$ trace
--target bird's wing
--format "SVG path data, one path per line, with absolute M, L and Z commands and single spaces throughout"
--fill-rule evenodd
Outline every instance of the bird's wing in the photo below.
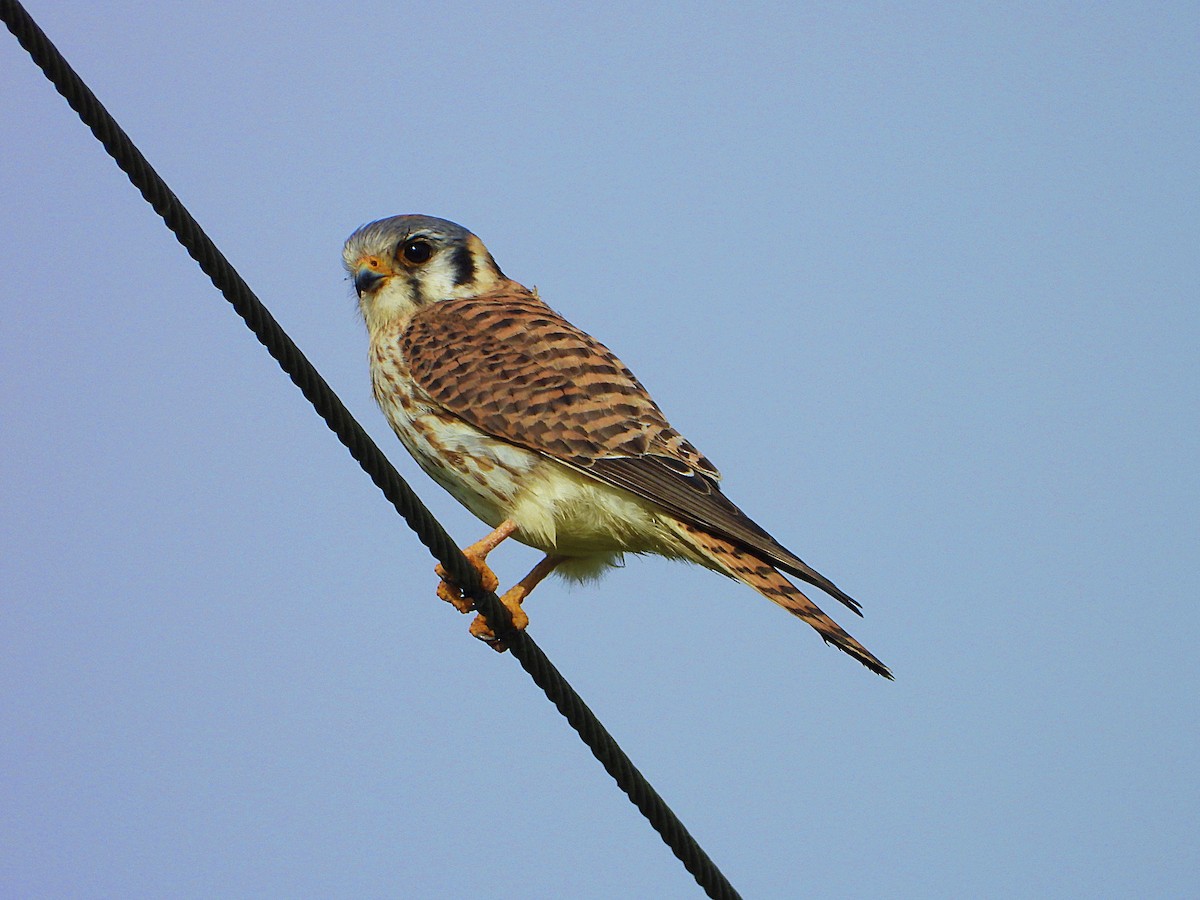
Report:
M 398 340 L 414 381 L 440 406 L 484 432 L 559 461 L 599 481 L 622 488 L 655 503 L 679 519 L 719 535 L 821 589 L 858 612 L 859 604 L 773 539 L 720 492 L 718 470 L 672 426 L 631 371 L 606 347 L 565 320 L 530 292 L 513 286 L 472 299 L 443 300 L 420 309 Z

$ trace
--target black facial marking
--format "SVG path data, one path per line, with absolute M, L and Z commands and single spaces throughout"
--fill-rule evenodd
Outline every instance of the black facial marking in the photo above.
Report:
M 418 306 L 423 306 L 426 302 L 423 295 L 421 279 L 415 275 L 408 278 L 408 284 L 412 294 L 414 304 Z
M 454 273 L 454 285 L 459 286 L 473 282 L 475 277 L 475 266 L 474 257 L 467 246 L 460 244 L 453 250 L 450 260 Z

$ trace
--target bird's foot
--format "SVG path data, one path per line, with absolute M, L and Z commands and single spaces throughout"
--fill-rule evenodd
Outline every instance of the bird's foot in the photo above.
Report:
M 519 583 L 498 598 L 509 612 L 512 620 L 512 628 L 517 631 L 523 631 L 529 623 L 529 617 L 523 610 L 521 605 L 529 591 L 523 583 Z M 505 652 L 508 648 L 506 644 L 497 637 L 484 615 L 480 613 L 472 623 L 469 630 L 471 635 L 485 642 L 498 652 Z
M 467 613 L 475 610 L 475 603 L 452 579 L 440 563 L 434 569 L 440 580 L 437 590 L 438 597 L 450 603 L 461 613 Z M 463 552 L 468 561 L 478 571 L 484 591 L 495 591 L 499 584 L 497 577 L 485 561 L 486 554 L 474 553 L 469 549 Z

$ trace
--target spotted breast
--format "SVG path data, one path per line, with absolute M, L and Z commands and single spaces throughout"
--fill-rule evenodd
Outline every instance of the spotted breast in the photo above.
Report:
M 493 527 L 503 521 L 520 492 L 522 479 L 542 460 L 538 454 L 491 437 L 439 407 L 413 380 L 401 344 L 402 327 L 384 328 L 371 337 L 370 364 L 374 396 L 399 439 L 425 472 L 479 518 Z

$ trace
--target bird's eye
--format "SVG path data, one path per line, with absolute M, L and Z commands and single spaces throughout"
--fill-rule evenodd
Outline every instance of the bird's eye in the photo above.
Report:
M 414 239 L 403 242 L 399 248 L 400 255 L 408 262 L 414 264 L 422 264 L 428 261 L 433 253 L 433 247 L 428 241 L 420 239 Z

